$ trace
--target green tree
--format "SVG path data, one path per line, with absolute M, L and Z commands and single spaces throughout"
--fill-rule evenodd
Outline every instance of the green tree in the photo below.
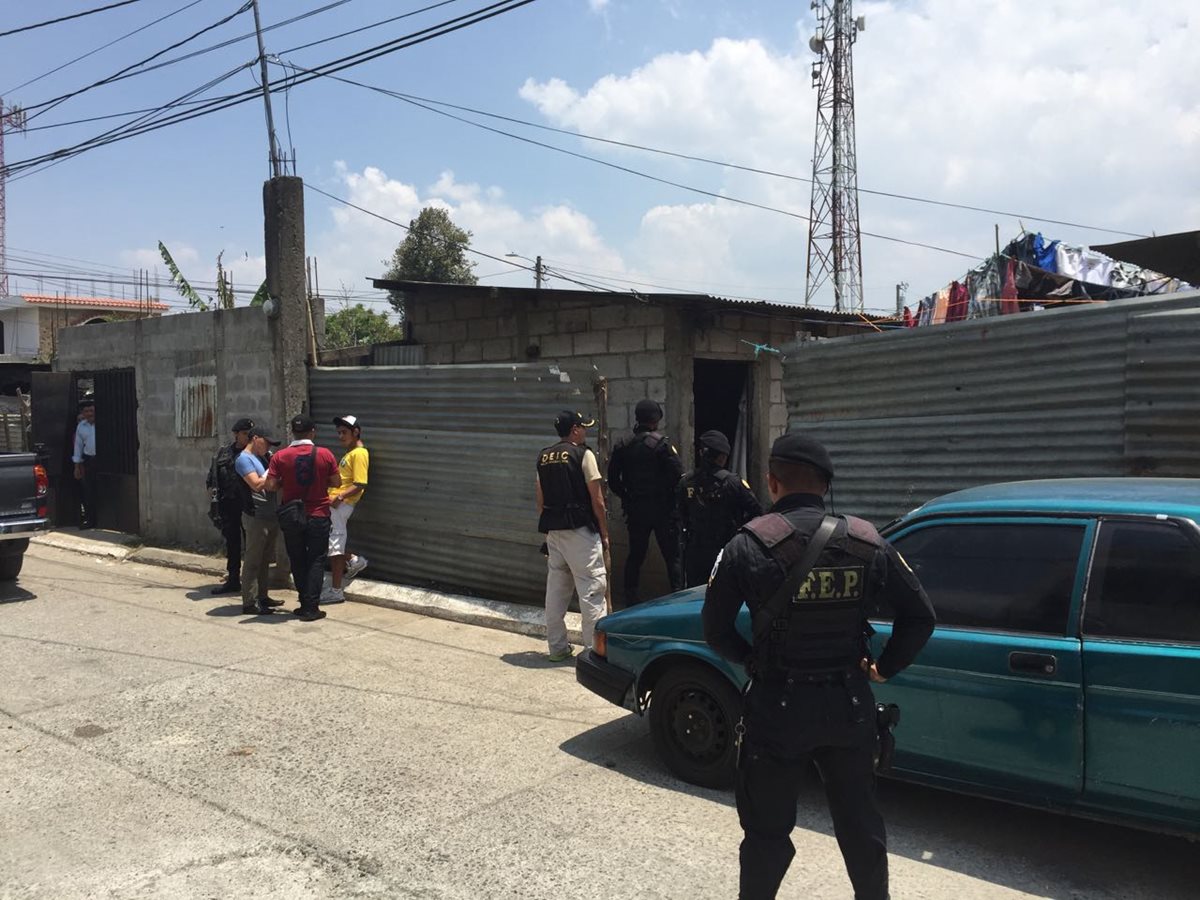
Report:
M 426 206 L 409 225 L 409 233 L 396 249 L 391 259 L 382 261 L 388 268 L 385 275 L 387 279 L 475 285 L 478 281 L 473 273 L 474 263 L 467 260 L 467 252 L 472 233 L 455 225 L 445 209 Z M 399 292 L 392 292 L 390 298 L 393 307 L 403 315 L 403 295 Z
M 359 303 L 352 306 L 344 305 L 342 309 L 326 317 L 325 330 L 327 349 L 338 349 L 366 344 L 398 340 L 403 339 L 403 329 L 390 321 L 386 313 L 369 311 L 363 304 Z

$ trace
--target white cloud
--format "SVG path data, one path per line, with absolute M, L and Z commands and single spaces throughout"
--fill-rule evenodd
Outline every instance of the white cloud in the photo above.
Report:
M 372 166 L 356 173 L 339 164 L 336 171 L 337 190 L 330 190 L 357 205 L 406 225 L 426 206 L 444 207 L 458 226 L 472 232 L 472 247 L 498 259 L 472 256 L 478 276 L 488 276 L 528 262 L 505 257 L 510 251 L 532 258 L 540 255 L 555 265 L 625 271 L 621 257 L 604 241 L 590 217 L 562 203 L 522 212 L 507 203 L 501 188 L 459 181 L 453 172 L 443 172 L 435 183 L 422 190 L 391 178 L 382 170 Z M 386 260 L 405 236 L 404 229 L 332 201 L 324 205 L 332 220 L 332 228 L 322 221 L 326 213 L 310 203 L 308 214 L 310 249 L 320 260 L 322 291 L 328 295 L 342 282 L 354 292 L 370 289 L 368 278 L 383 275 Z M 531 284 L 532 273 L 524 271 L 485 279 L 496 284 Z
M 597 13 L 605 11 L 608 7 L 610 3 L 610 0 L 588 0 L 589 6 L 592 12 Z
M 1152 0 L 1137 7 L 1070 0 L 1043 0 L 1032 23 L 1027 6 L 1004 2 L 964 4 L 946 0 L 859 3 L 868 23 L 855 48 L 859 186 L 1147 233 L 1192 229 L 1200 218 L 1200 170 L 1194 165 L 1200 143 L 1200 58 L 1192 50 L 1200 36 L 1200 22 L 1189 0 Z M 663 54 L 627 73 L 611 73 L 584 87 L 558 78 L 526 81 L 519 93 L 557 127 L 808 177 L 811 167 L 815 93 L 810 84 L 809 19 L 798 22 L 793 46 L 782 52 L 759 40 L 716 39 L 705 51 Z M 807 231 L 803 221 L 681 195 L 678 203 L 647 205 L 638 239 L 629 241 L 629 267 L 670 277 L 715 278 L 748 284 L 803 284 Z M 975 214 L 863 194 L 862 229 L 984 255 L 993 247 L 993 223 L 999 222 L 1003 241 L 1019 231 L 1018 217 Z M 864 236 L 864 277 L 868 307 L 890 307 L 896 281 L 911 281 L 914 297 L 963 274 L 970 261 Z M 765 204 L 807 214 L 809 185 L 608 149 L 625 165 Z M 1080 243 L 1101 243 L 1121 237 L 1064 225 L 1040 224 L 1030 218 L 1023 224 Z

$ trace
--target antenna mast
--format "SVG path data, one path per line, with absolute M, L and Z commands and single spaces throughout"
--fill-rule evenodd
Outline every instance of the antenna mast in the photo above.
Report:
M 862 272 L 857 184 L 852 48 L 859 31 L 865 30 L 865 18 L 853 19 L 852 0 L 812 0 L 811 6 L 816 11 L 817 29 L 808 46 L 820 58 L 812 66 L 812 84 L 818 89 L 806 282 L 806 305 L 813 305 L 819 291 L 828 282 L 833 281 L 835 311 L 859 312 L 863 309 Z

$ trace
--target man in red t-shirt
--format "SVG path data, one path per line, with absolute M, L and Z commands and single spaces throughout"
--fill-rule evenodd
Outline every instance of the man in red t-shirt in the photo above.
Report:
M 328 488 L 340 486 L 341 482 L 336 459 L 328 449 L 316 447 L 314 443 L 316 428 L 314 421 L 307 416 L 299 415 L 291 420 L 292 441 L 290 445 L 274 454 L 267 471 L 265 490 L 280 492 L 280 507 L 296 499 L 303 500 L 307 520 L 302 527 L 281 528 L 300 604 L 293 612 L 304 621 L 314 621 L 327 615 L 318 605 L 323 582 L 331 526 Z

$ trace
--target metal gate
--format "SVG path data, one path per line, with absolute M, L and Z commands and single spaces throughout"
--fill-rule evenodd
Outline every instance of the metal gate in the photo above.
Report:
M 552 420 L 560 409 L 577 409 L 586 414 L 599 414 L 590 379 L 578 383 L 554 366 L 508 365 L 318 368 L 310 372 L 311 411 L 318 427 L 318 442 L 340 456 L 332 418 L 352 414 L 359 417 L 371 460 L 369 485 L 350 524 L 350 547 L 370 559 L 371 573 L 392 581 L 430 585 L 524 603 L 543 602 L 546 565 L 538 550 L 543 539 L 537 530 L 534 463 L 538 450 L 556 441 Z
M 130 369 L 90 372 L 74 372 L 75 392 L 80 398 L 89 382 L 95 403 L 96 417 L 96 468 L 98 475 L 97 495 L 98 523 L 101 528 L 136 534 L 140 531 L 138 468 L 137 407 L 135 371 Z

